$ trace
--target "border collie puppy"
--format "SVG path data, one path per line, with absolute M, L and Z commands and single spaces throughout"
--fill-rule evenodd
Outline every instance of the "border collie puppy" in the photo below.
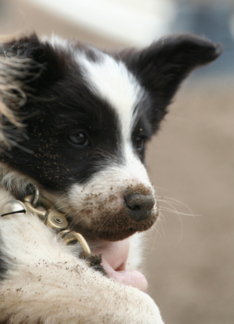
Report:
M 146 144 L 157 131 L 171 101 L 182 80 L 195 68 L 215 60 L 221 53 L 220 47 L 203 38 L 187 35 L 181 35 L 165 38 L 142 50 L 128 49 L 118 53 L 107 53 L 88 45 L 56 38 L 39 40 L 35 34 L 28 37 L 22 37 L 1 45 L 0 50 L 0 145 L 0 179 L 1 183 L 0 198 L 0 324 L 50 324 L 57 323 L 76 324 L 80 323 L 105 324 L 163 324 L 160 313 L 152 299 L 146 294 L 147 280 L 137 269 L 140 263 L 142 251 L 141 233 L 151 227 L 158 217 L 158 208 L 154 189 L 148 177 L 144 164 Z M 83 251 L 80 243 L 64 244 L 69 230 L 83 235 L 90 246 L 92 254 Z M 48 221 L 52 209 L 56 216 L 54 220 L 58 225 L 62 222 L 58 215 L 66 215 L 62 234 Z M 50 203 L 50 210 L 45 205 L 45 200 Z

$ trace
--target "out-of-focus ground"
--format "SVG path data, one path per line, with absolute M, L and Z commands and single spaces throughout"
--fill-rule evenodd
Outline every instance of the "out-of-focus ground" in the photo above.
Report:
M 150 231 L 145 256 L 145 268 L 149 283 L 149 292 L 159 306 L 166 324 L 234 324 L 234 318 L 234 134 L 234 79 L 230 76 L 225 77 L 216 72 L 208 77 L 203 74 L 198 74 L 197 78 L 185 84 L 170 107 L 170 112 L 166 117 L 158 134 L 149 145 L 147 163 L 150 176 L 160 196 L 161 215 L 156 228 Z M 8 31 L 14 32 L 17 28 L 26 31 L 36 31 L 40 34 L 49 34 L 53 31 L 63 37 L 76 38 L 106 48 L 119 48 L 124 45 L 111 39 L 106 39 L 54 16 L 39 9 L 35 10 L 32 6 L 23 2 L 20 8 L 23 16 L 19 19 L 17 9 L 14 14 L 16 18 L 8 20 Z M 174 208 L 182 214 L 165 211 Z M 234 56 L 229 69 L 233 71 Z M 3 22 L 6 28 L 7 22 Z M 182 215 L 187 212 L 188 216 Z
M 210 81 L 200 79 L 198 84 L 191 84 L 183 88 L 170 108 L 170 112 L 163 123 L 161 130 L 148 147 L 148 167 L 150 176 L 153 182 L 158 187 L 158 195 L 169 203 L 161 202 L 162 214 L 156 229 L 151 231 L 149 244 L 147 246 L 146 260 L 149 283 L 149 292 L 159 306 L 166 323 L 177 324 L 234 324 L 234 318 L 234 146 L 234 125 L 233 88 L 234 80 L 228 79 L 216 84 Z M 163 208 L 176 209 L 181 212 L 195 215 L 184 216 L 169 212 L 165 212 Z M 177 204 L 177 200 L 187 205 L 192 211 Z

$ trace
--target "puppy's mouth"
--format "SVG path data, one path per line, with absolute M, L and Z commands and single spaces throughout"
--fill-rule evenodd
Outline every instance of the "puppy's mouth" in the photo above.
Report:
M 84 220 L 84 222 L 80 221 L 79 224 L 73 225 L 71 227 L 71 229 L 81 233 L 83 235 L 89 239 L 102 240 L 109 242 L 111 242 L 123 240 L 131 236 L 137 232 L 142 232 L 147 230 L 152 227 L 157 219 L 158 215 L 158 210 L 152 211 L 147 218 L 140 221 L 136 221 L 130 218 L 125 208 L 118 213 L 112 214 L 110 215 L 107 211 L 102 213 L 102 216 L 93 218 L 91 222 L 87 224 Z M 72 219 L 68 217 L 68 221 L 72 224 Z
M 128 270 L 127 260 L 129 252 L 129 248 L 130 244 L 129 239 L 124 240 L 115 242 L 106 242 L 101 246 L 97 248 L 92 249 L 92 253 L 97 254 L 102 254 L 102 264 L 109 277 L 118 283 L 134 287 L 144 292 L 146 292 L 148 284 L 146 279 L 144 275 L 140 272 L 136 270 Z

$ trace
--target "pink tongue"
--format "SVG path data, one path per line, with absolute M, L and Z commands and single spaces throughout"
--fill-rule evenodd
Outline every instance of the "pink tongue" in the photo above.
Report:
M 134 270 L 128 270 L 116 271 L 107 263 L 105 259 L 104 259 L 102 263 L 109 277 L 122 284 L 128 285 L 137 288 L 142 291 L 146 292 L 148 284 L 146 279 L 142 273 L 138 271 Z
M 115 242 L 111 242 L 106 246 L 102 248 L 96 249 L 92 252 L 97 254 L 101 253 L 103 259 L 102 264 L 110 278 L 122 284 L 128 285 L 134 287 L 135 287 L 144 292 L 146 292 L 148 284 L 146 279 L 143 274 L 138 271 L 134 270 L 125 270 L 127 257 L 129 252 L 129 239 L 124 239 L 126 240 Z

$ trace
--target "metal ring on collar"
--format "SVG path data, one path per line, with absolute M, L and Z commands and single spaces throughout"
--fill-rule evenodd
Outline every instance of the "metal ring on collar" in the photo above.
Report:
M 70 231 L 68 228 L 68 223 L 65 214 L 60 212 L 53 207 L 52 203 L 45 198 L 40 196 L 39 190 L 35 186 L 35 193 L 27 196 L 24 198 L 24 202 L 17 200 L 12 199 L 3 204 L 0 210 L 0 216 L 8 216 L 19 213 L 26 213 L 26 212 L 35 214 L 49 227 L 58 233 L 63 240 L 66 245 L 74 243 L 79 242 L 85 253 L 91 254 L 91 251 L 87 242 L 81 234 L 74 231 Z

